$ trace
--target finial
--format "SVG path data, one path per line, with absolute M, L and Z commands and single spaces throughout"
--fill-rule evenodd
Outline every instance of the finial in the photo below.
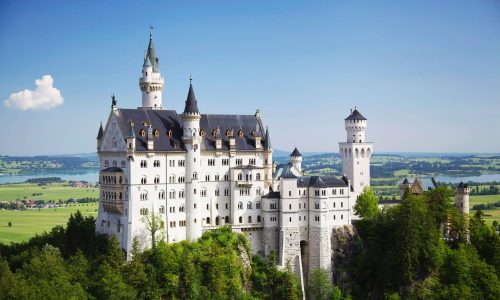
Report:
M 150 27 L 150 39 L 152 39 L 152 31 L 154 28 L 150 23 L 149 29 Z
M 115 107 L 117 103 L 116 98 L 114 92 L 111 97 L 112 101 L 112 107 Z
M 190 81 L 190 85 L 192 85 L 192 75 L 190 72 L 190 78 L 189 79 Z
M 357 110 L 357 107 L 355 105 L 355 110 Z

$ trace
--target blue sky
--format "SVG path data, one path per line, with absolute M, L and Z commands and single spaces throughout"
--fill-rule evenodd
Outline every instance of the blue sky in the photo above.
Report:
M 115 93 L 120 107 L 140 107 L 141 97 L 138 82 L 151 23 L 162 74 L 166 81 L 163 104 L 169 109 L 182 110 L 191 73 L 201 113 L 253 114 L 259 108 L 270 130 L 274 149 L 292 150 L 295 145 L 302 151 L 338 151 L 338 142 L 345 140 L 344 119 L 354 105 L 369 119 L 368 140 L 375 141 L 375 151 L 444 152 L 500 152 L 500 1 L 450 1 L 119 1 L 0 1 L 0 123 L 5 138 L 0 145 L 0 154 L 19 155 L 95 152 L 95 139 L 100 121 L 105 121 L 110 111 L 110 94 Z M 51 74 L 54 87 L 60 91 L 65 103 L 49 110 L 19 110 L 4 103 L 11 95 L 25 89 L 35 90 L 35 80 Z

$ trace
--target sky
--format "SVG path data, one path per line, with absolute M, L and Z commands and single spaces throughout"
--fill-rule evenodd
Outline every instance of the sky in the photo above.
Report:
M 165 83 L 163 104 L 166 109 L 183 110 L 191 74 L 201 113 L 236 114 L 253 114 L 259 108 L 265 125 L 269 126 L 273 147 L 282 150 L 321 151 L 338 152 L 338 142 L 345 141 L 344 119 L 355 106 L 368 119 L 367 140 L 374 142 L 374 152 L 500 152 L 500 2 L 492 0 L 464 1 L 256 1 L 0 1 L 0 125 L 5 138 L 0 143 L 0 155 L 29 155 L 86 153 L 96 151 L 96 137 L 101 120 L 105 123 L 110 112 L 111 94 L 115 94 L 120 108 L 134 108 L 141 105 L 141 94 L 138 84 L 151 23 L 156 51 Z

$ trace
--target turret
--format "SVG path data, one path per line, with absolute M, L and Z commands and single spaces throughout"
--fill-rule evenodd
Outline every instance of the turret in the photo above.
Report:
M 367 124 L 367 119 L 362 115 L 360 113 L 356 108 L 352 111 L 351 109 L 351 113 L 345 120 L 345 127 L 347 135 L 347 143 L 365 143 L 365 132 Z
M 411 184 L 408 179 L 409 178 L 405 178 L 403 182 L 399 185 L 400 197 L 400 199 L 403 199 L 403 197 L 407 189 L 409 190 L 411 188 Z
M 264 175 L 265 183 L 265 189 L 267 190 L 272 184 L 272 176 L 275 171 L 275 169 L 273 166 L 272 152 L 273 153 L 271 142 L 270 135 L 268 127 L 266 127 L 266 130 L 264 139 L 263 143 L 264 153 L 264 169 L 265 177 Z
M 462 182 L 460 182 L 456 189 L 455 200 L 455 204 L 456 208 L 460 210 L 463 214 L 469 214 L 469 199 L 470 189 L 469 189 L 467 184 L 465 184 Z
M 103 131 L 102 122 L 101 122 L 97 137 L 97 151 L 99 151 L 102 143 L 103 133 Z
M 162 93 L 164 85 L 164 80 L 160 73 L 159 66 L 159 58 L 156 56 L 153 42 L 152 35 L 150 32 L 150 38 L 149 42 L 148 49 L 145 54 L 142 72 L 142 76 L 139 81 L 140 88 L 142 92 L 142 108 L 162 109 Z
M 300 172 L 302 172 L 301 166 L 302 160 L 302 155 L 296 147 L 291 154 L 290 157 L 290 161 L 295 168 Z
M 201 117 L 199 112 L 191 78 L 190 79 L 190 85 L 184 111 L 182 115 L 183 127 L 183 135 L 182 139 L 187 151 L 186 156 L 186 239 L 190 241 L 198 239 L 202 234 L 202 208 L 199 199 L 199 193 L 200 159 L 200 147 L 202 139 L 200 132 L 200 121 Z
M 136 148 L 136 138 L 134 130 L 134 124 L 131 120 L 129 123 L 129 130 L 128 135 L 126 139 L 127 147 L 127 152 L 130 154 L 134 152 Z

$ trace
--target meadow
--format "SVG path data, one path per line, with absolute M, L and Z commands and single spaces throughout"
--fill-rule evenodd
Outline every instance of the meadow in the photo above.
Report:
M 34 183 L 0 184 L 0 201 L 7 201 L 7 202 L 19 200 L 46 200 L 44 201 L 53 200 L 55 201 L 62 200 L 88 198 L 98 198 L 99 192 L 99 188 L 94 187 L 90 188 L 69 187 L 67 182 L 55 183 L 44 185 L 39 185 Z
M 16 242 L 25 241 L 36 234 L 40 234 L 45 231 L 49 231 L 54 227 L 58 225 L 65 225 L 70 215 L 78 210 L 82 212 L 83 215 L 91 215 L 97 218 L 97 203 L 82 203 L 80 204 L 72 204 L 68 206 L 57 208 L 53 208 L 21 210 L 4 210 L 0 211 L 0 243 L 7 244 L 11 242 Z M 7 226 L 9 222 L 13 223 L 11 227 Z

